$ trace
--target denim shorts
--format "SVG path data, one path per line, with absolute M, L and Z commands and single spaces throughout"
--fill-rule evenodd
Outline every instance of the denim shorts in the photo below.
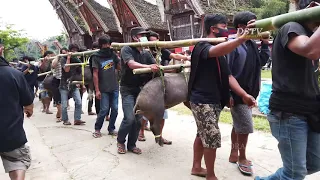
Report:
M 42 99 L 47 98 L 51 98 L 51 95 L 48 90 L 44 88 L 43 83 L 44 82 L 40 82 L 39 85 L 39 89 L 40 93 L 39 98 Z

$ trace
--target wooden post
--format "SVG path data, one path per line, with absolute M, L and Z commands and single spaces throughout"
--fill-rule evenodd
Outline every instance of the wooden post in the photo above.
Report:
M 190 21 L 191 35 L 192 40 L 194 37 L 194 15 L 191 14 L 190 17 Z

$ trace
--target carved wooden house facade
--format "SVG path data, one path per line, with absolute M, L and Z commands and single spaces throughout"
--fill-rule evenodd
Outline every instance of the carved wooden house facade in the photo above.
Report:
M 161 40 L 169 40 L 168 30 L 166 23 L 162 22 L 161 19 L 159 9 L 157 5 L 147 2 L 143 0 L 108 0 L 108 1 L 116 15 L 119 20 L 122 31 L 123 37 L 125 42 L 130 42 L 131 40 L 130 33 L 130 29 L 134 27 L 140 26 L 146 29 L 148 29 L 159 33 Z
M 88 33 L 83 25 L 83 22 L 79 19 L 76 18 L 80 16 L 78 15 L 76 11 L 72 11 L 68 5 L 69 4 L 65 4 L 65 1 L 61 0 L 49 0 L 63 24 L 69 36 L 69 42 L 72 43 L 78 43 L 82 45 L 85 44 L 84 40 L 88 35 Z
M 232 26 L 232 21 L 234 13 L 240 11 L 244 6 L 248 6 L 249 2 L 248 0 L 163 0 L 164 6 L 165 11 L 164 12 L 171 36 L 171 40 L 179 40 L 184 39 L 199 38 L 204 36 L 205 34 L 203 27 L 203 22 L 205 14 L 216 13 L 220 13 L 224 14 L 228 17 L 229 21 L 229 29 L 230 33 L 235 33 L 235 30 Z

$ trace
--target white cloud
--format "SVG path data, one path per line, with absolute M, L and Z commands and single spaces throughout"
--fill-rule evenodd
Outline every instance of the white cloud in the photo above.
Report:
M 15 29 L 24 29 L 28 37 L 40 40 L 42 40 L 51 36 L 59 35 L 63 30 L 63 25 L 55 11 L 52 6 L 49 0 L 0 0 L 1 7 L 0 14 L 1 21 L 10 24 L 14 24 Z

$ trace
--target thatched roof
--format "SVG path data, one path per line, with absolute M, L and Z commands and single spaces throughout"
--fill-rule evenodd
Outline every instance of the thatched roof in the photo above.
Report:
M 139 17 L 143 20 L 142 21 L 146 23 L 148 27 L 147 28 L 151 29 L 164 30 L 168 30 L 167 27 L 167 25 L 161 21 L 161 14 L 160 14 L 158 6 L 150 3 L 143 0 L 130 0 L 130 3 L 128 4 L 131 10 L 137 12 Z M 132 7 L 130 7 L 130 4 L 134 6 Z
M 235 13 L 245 10 L 247 10 L 249 6 L 250 8 L 250 0 L 194 0 L 197 2 L 204 14 L 213 13 L 222 13 L 226 15 L 234 15 Z
M 88 32 L 88 30 L 86 28 L 85 23 L 82 19 L 75 7 L 68 1 L 63 1 L 65 5 L 72 15 L 80 27 L 84 32 Z
M 111 32 L 112 31 L 118 31 L 118 27 L 117 26 L 115 17 L 111 9 L 105 7 L 100 4 L 94 0 L 87 0 L 88 2 L 98 14 L 102 20 Z

